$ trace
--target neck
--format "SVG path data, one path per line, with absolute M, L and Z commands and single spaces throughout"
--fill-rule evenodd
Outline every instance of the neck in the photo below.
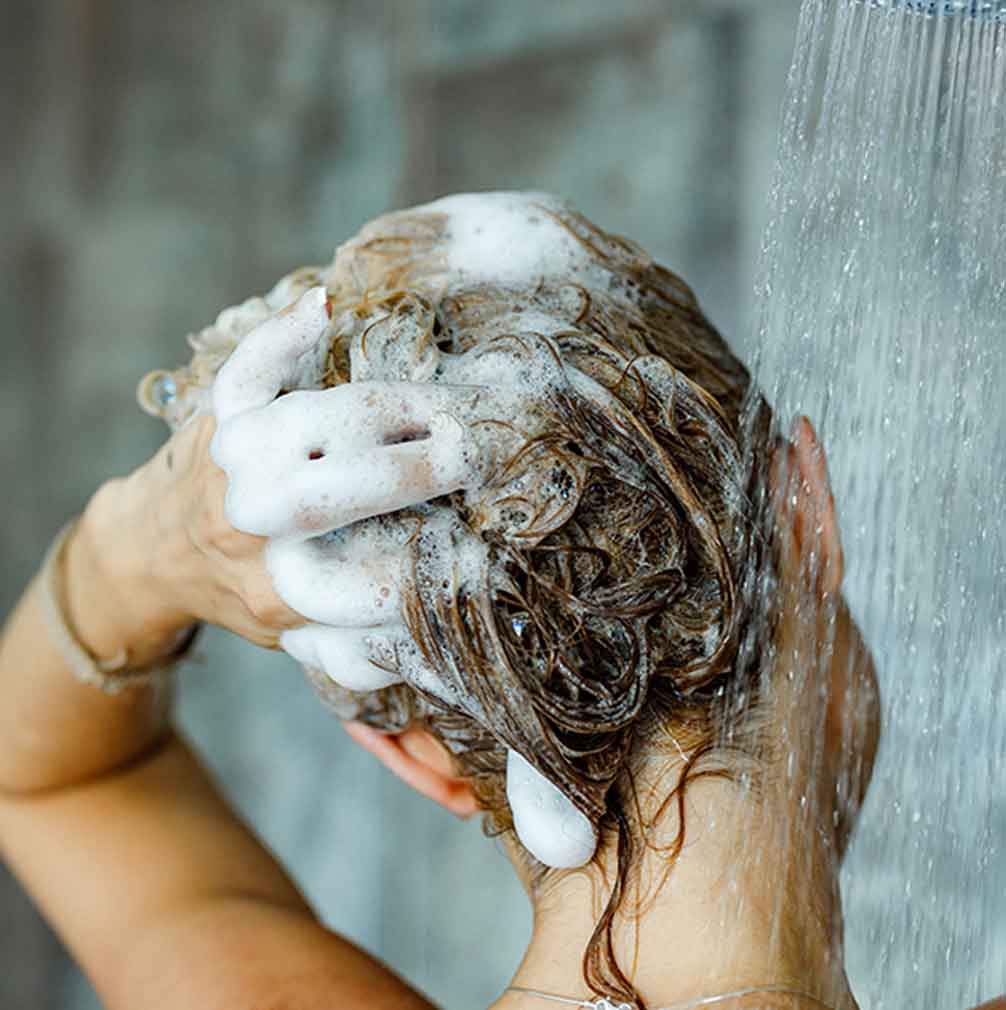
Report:
M 793 809 L 782 808 L 788 799 L 755 794 L 726 779 L 693 779 L 686 793 L 684 847 L 667 875 L 668 856 L 648 848 L 640 859 L 639 882 L 630 889 L 614 928 L 614 948 L 619 966 L 651 1008 L 667 1007 L 707 996 L 755 986 L 783 986 L 809 994 L 838 1010 L 855 1010 L 842 965 L 841 921 L 835 852 L 798 801 Z M 614 853 L 602 851 L 600 864 L 547 881 L 535 896 L 533 937 L 512 984 L 569 998 L 592 999 L 582 974 L 582 956 L 609 895 L 615 867 Z M 507 992 L 492 1010 L 546 1010 L 551 1004 L 528 994 Z M 654 829 L 653 847 L 666 846 L 674 839 L 679 824 L 676 810 Z M 751 1002 L 733 1001 L 722 1006 L 753 1006 Z M 780 1002 L 778 1006 L 814 1006 L 808 1003 Z

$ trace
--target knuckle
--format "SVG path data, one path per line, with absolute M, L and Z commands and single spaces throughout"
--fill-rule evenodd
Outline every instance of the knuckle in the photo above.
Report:
M 252 617 L 258 624 L 270 627 L 276 627 L 283 626 L 286 619 L 287 609 L 271 588 L 256 581 L 251 586 L 246 586 L 243 598 L 245 606 Z
M 97 489 L 92 497 L 96 506 L 106 506 L 118 502 L 124 495 L 127 485 L 128 478 L 122 477 L 114 477 L 105 480 Z
M 209 547 L 227 557 L 239 557 L 248 553 L 249 536 L 237 529 L 232 524 L 227 514 L 225 490 L 215 485 L 207 488 L 202 496 L 200 523 L 203 538 Z
M 203 513 L 201 526 L 203 538 L 210 547 L 226 556 L 231 556 L 237 546 L 237 539 L 240 535 L 229 523 L 221 510 L 212 503 L 208 503 Z

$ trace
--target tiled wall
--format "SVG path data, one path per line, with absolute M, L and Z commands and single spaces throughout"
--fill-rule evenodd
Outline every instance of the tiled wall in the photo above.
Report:
M 634 237 L 690 281 L 717 322 L 742 350 L 753 268 L 774 151 L 775 122 L 796 25 L 797 0 L 361 0 L 354 2 L 228 0 L 207 4 L 186 0 L 39 0 L 6 5 L 0 49 L 7 84 L 0 90 L 5 153 L 0 162 L 0 320 L 3 330 L 0 407 L 4 521 L 0 526 L 3 608 L 9 608 L 61 521 L 80 509 L 100 479 L 137 466 L 164 435 L 133 406 L 133 386 L 143 372 L 185 359 L 184 335 L 212 319 L 221 307 L 264 289 L 294 265 L 328 259 L 335 244 L 377 212 L 456 190 L 535 187 L 564 193 L 602 225 Z M 330 922 L 383 956 L 452 1010 L 489 1003 L 517 963 L 529 925 L 525 902 L 503 858 L 472 824 L 461 826 L 408 793 L 344 740 L 287 661 L 218 634 L 206 638 L 207 663 L 185 673 L 181 720 L 242 811 L 292 869 Z M 10 879 L 0 877 L 0 1009 L 93 1008 L 94 999 Z

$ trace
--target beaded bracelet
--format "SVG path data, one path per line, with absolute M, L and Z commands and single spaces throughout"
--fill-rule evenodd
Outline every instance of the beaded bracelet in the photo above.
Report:
M 65 547 L 79 520 L 75 518 L 65 525 L 49 547 L 42 565 L 40 580 L 42 600 L 48 621 L 50 634 L 74 677 L 78 682 L 97 688 L 107 694 L 114 695 L 128 688 L 151 685 L 167 680 L 174 666 L 184 658 L 194 643 L 201 626 L 198 622 L 182 631 L 174 648 L 165 656 L 139 670 L 128 670 L 128 652 L 124 649 L 111 659 L 101 660 L 91 655 L 81 643 L 70 626 L 64 606 L 60 570 Z

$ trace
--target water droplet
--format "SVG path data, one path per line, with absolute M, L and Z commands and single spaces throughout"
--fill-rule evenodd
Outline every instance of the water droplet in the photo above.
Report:
M 165 374 L 156 378 L 151 385 L 151 395 L 154 401 L 159 405 L 163 407 L 168 405 L 176 400 L 178 391 L 176 382 L 171 375 Z

